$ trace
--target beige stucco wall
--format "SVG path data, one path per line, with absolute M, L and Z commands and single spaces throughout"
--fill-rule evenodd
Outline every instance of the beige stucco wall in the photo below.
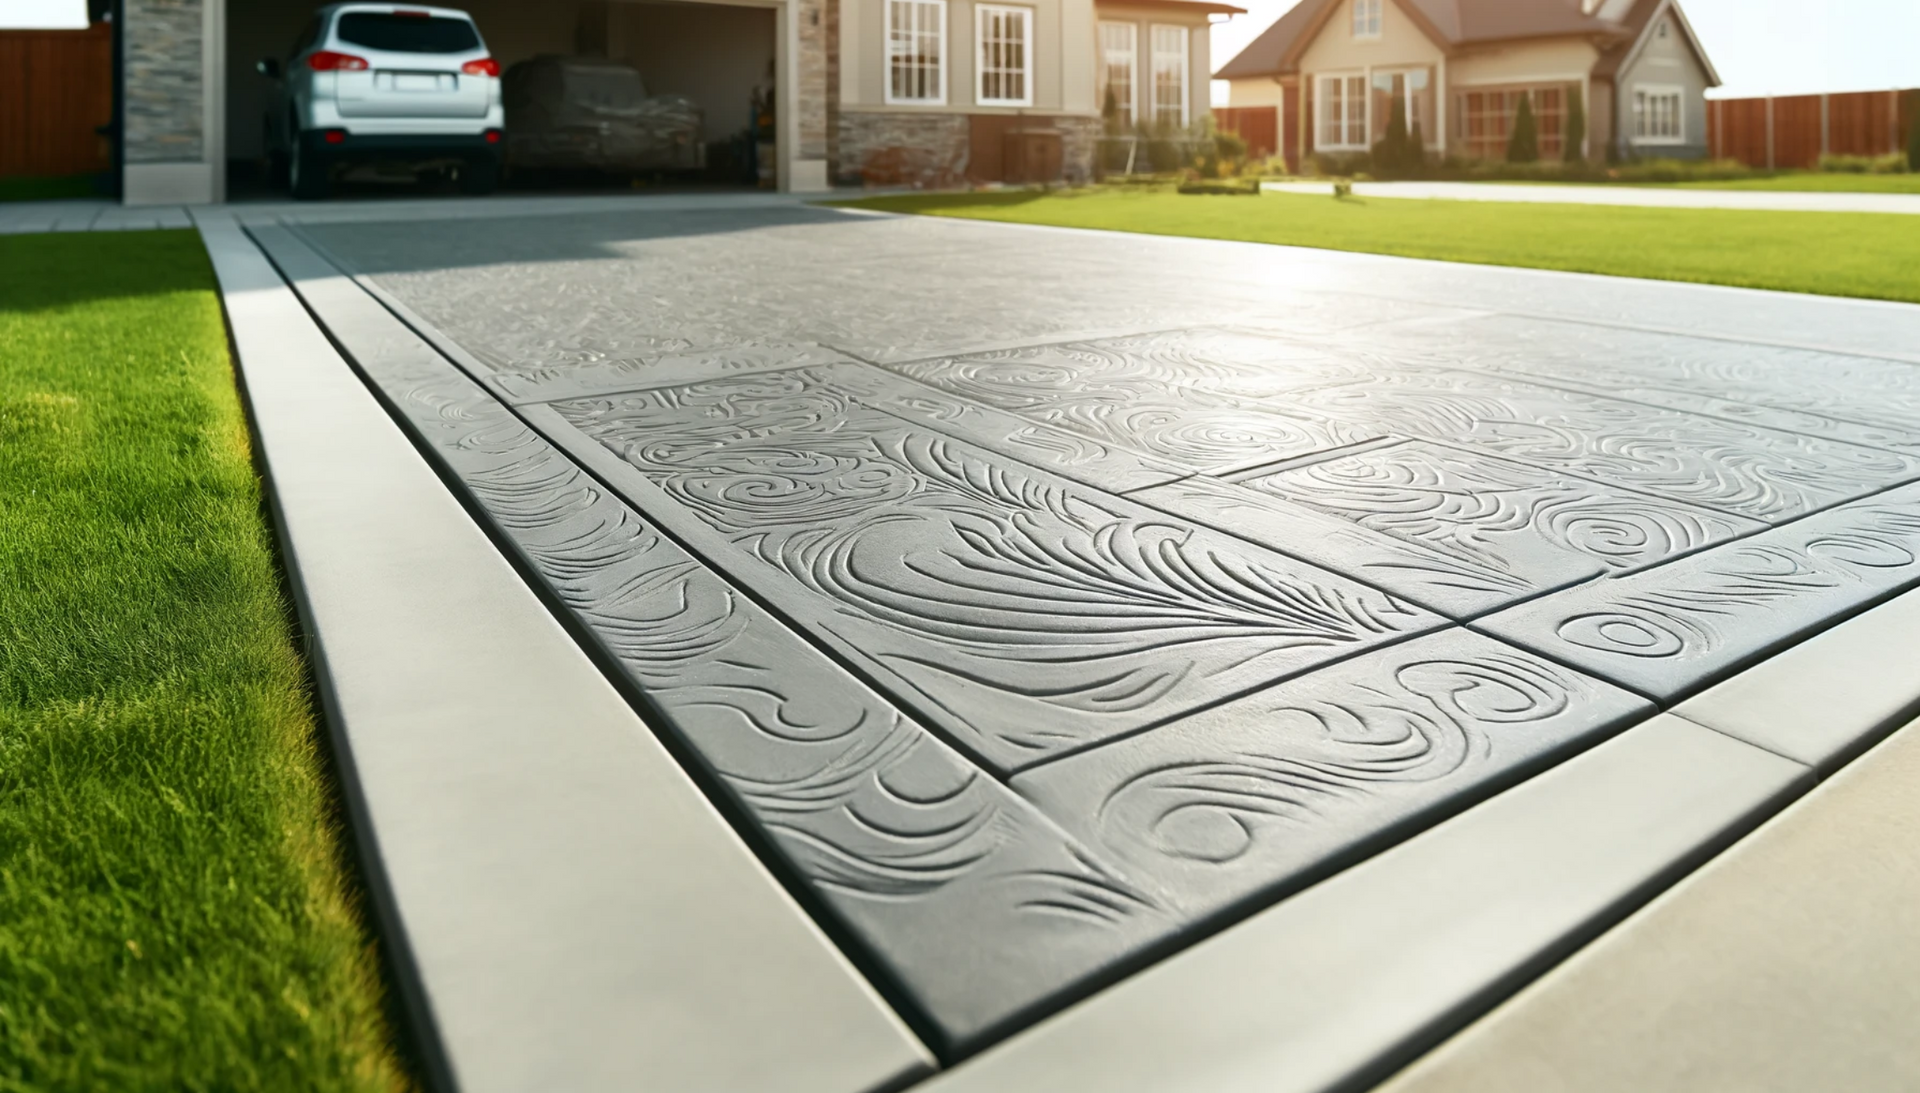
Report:
M 1393 0 L 1383 2 L 1382 35 L 1377 38 L 1358 38 L 1353 35 L 1351 7 L 1342 4 L 1301 57 L 1301 70 L 1307 74 L 1384 67 L 1438 66 L 1444 53 Z
M 976 12 L 973 0 L 947 0 L 947 83 L 945 104 L 890 104 L 886 103 L 885 0 L 842 0 L 840 19 L 840 81 L 842 110 L 950 113 L 956 111 L 975 113 L 1095 113 L 1092 0 L 1039 0 L 1010 6 L 1026 6 L 1033 10 L 1033 104 L 1028 108 L 978 106 L 975 57 Z
M 1453 89 L 1489 85 L 1580 82 L 1591 72 L 1600 55 L 1594 46 L 1578 37 L 1524 41 L 1472 49 L 1454 57 L 1450 63 L 1448 82 Z
M 1228 81 L 1229 89 L 1229 104 L 1234 107 L 1253 106 L 1284 106 L 1284 88 L 1272 76 L 1245 77 Z

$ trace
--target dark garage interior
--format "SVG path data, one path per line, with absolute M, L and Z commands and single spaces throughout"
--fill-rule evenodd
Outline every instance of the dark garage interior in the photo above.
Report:
M 472 0 L 454 6 L 469 13 L 503 72 L 538 55 L 560 55 L 620 61 L 637 68 L 650 95 L 683 95 L 699 106 L 706 167 L 630 177 L 585 173 L 515 172 L 509 158 L 507 189 L 627 189 L 634 186 L 733 188 L 772 185 L 771 116 L 754 105 L 772 86 L 777 34 L 774 8 L 718 3 L 643 3 L 626 0 Z M 290 4 L 274 0 L 229 0 L 227 48 L 227 114 L 230 193 L 236 198 L 273 196 L 264 137 L 265 116 L 274 99 L 274 85 L 254 68 L 263 57 L 282 61 L 320 3 Z M 392 170 L 354 175 L 360 186 L 342 192 L 388 195 L 425 191 L 429 184 Z

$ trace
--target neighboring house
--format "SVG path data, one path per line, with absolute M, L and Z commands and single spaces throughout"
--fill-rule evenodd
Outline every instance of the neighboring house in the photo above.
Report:
M 1282 114 L 1283 142 L 1290 161 L 1315 151 L 1336 154 L 1367 151 L 1385 135 L 1393 102 L 1402 102 L 1410 127 L 1418 126 L 1430 153 L 1502 160 L 1521 97 L 1527 95 L 1539 124 L 1541 158 L 1600 157 L 1610 148 L 1623 156 L 1702 158 L 1707 151 L 1706 91 L 1721 81 L 1676 0 L 1303 0 L 1214 75 L 1228 82 L 1233 106 L 1274 105 Z M 1565 148 L 1566 125 L 1574 94 L 1579 96 L 1588 122 L 1582 149 Z
M 1209 22 L 1242 9 L 1207 0 L 754 0 L 648 3 L 629 0 L 441 0 L 472 13 L 495 58 L 505 66 L 541 53 L 574 53 L 628 60 L 640 68 L 652 91 L 686 94 L 706 110 L 708 140 L 721 141 L 746 125 L 756 93 L 773 92 L 779 187 L 815 191 L 837 182 L 953 183 L 1086 178 L 1091 173 L 1109 85 L 1124 116 L 1180 126 L 1199 122 L 1209 109 Z M 245 166 L 261 157 L 262 111 L 270 96 L 253 66 L 263 56 L 283 56 L 320 0 L 120 0 L 123 188 L 130 204 L 223 200 L 230 163 Z

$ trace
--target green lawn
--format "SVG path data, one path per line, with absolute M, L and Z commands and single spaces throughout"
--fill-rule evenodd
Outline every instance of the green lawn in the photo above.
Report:
M 207 257 L 192 232 L 0 236 L 0 1091 L 401 1090 L 412 1084 L 394 1052 L 374 950 L 343 860 L 343 834 L 317 737 L 304 666 L 293 641 Z
M 1339 200 L 1327 197 L 1271 193 L 1256 197 L 1198 197 L 1159 191 L 1092 190 L 1082 191 L 896 195 L 835 204 L 896 212 L 1293 245 L 1485 264 L 1505 265 L 1920 302 L 1920 216 L 1666 209 L 1385 199 Z

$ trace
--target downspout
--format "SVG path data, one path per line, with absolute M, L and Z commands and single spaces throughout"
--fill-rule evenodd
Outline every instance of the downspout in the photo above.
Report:
M 112 198 L 124 201 L 124 174 L 126 166 L 125 145 L 125 4 L 124 0 L 113 0 L 108 13 L 112 23 L 112 105 L 110 118 L 105 135 L 110 141 L 112 169 Z

